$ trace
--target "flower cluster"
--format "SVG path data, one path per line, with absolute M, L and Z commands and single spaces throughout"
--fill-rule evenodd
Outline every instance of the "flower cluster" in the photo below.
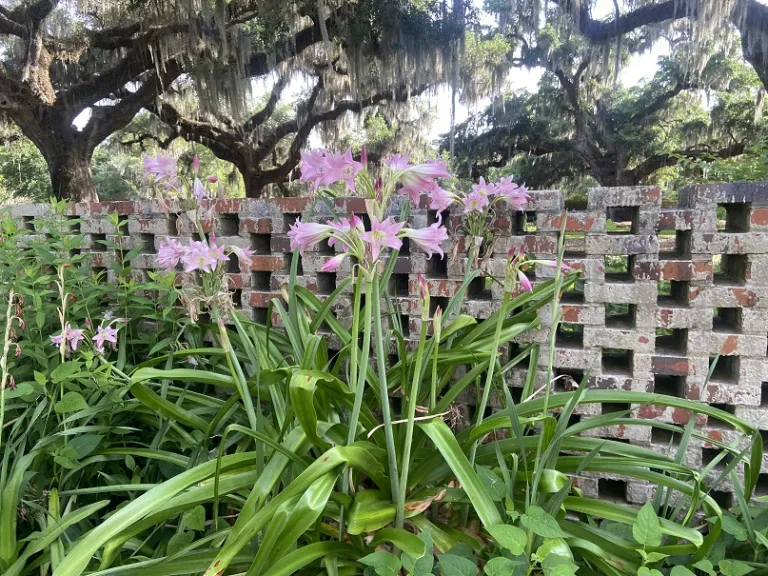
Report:
M 105 344 L 110 343 L 113 349 L 116 348 L 117 342 L 118 327 L 114 326 L 117 322 L 124 322 L 128 320 L 114 317 L 112 312 L 105 312 L 104 317 L 100 325 L 91 337 L 94 347 L 98 354 L 104 355 L 105 351 Z M 80 343 L 86 340 L 85 330 L 72 327 L 71 323 L 67 322 L 64 327 L 61 334 L 55 335 L 50 337 L 51 343 L 59 347 L 64 346 L 64 353 L 68 357 L 72 351 L 77 351 Z M 90 330 L 92 325 L 89 319 L 85 320 L 86 327 Z
M 180 262 L 185 273 L 197 271 L 208 273 L 216 272 L 220 262 L 228 262 L 231 254 L 236 255 L 243 269 L 250 270 L 254 253 L 252 250 L 235 246 L 219 246 L 213 233 L 209 242 L 191 240 L 187 246 L 184 245 L 175 238 L 169 238 L 161 242 L 157 257 L 158 266 L 167 271 L 174 271 Z
M 189 178 L 183 178 L 179 175 L 177 167 L 177 160 L 169 155 L 159 154 L 155 157 L 147 155 L 143 159 L 143 165 L 146 178 L 151 181 L 154 186 L 162 190 L 165 195 L 171 194 L 186 200 L 192 200 L 196 207 L 200 208 L 206 200 L 212 199 L 216 196 L 208 189 L 207 185 L 217 184 L 218 178 L 214 175 L 203 177 L 199 175 L 200 167 L 200 161 L 198 155 L 194 156 L 189 169 Z M 220 185 L 217 194 L 222 192 Z

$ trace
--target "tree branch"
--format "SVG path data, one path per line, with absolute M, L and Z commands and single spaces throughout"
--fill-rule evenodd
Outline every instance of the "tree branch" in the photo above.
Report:
M 700 149 L 692 149 L 668 153 L 652 155 L 633 169 L 627 171 L 627 176 L 637 183 L 643 182 L 646 178 L 662 168 L 677 165 L 681 158 L 699 159 L 714 158 L 724 159 L 742 155 L 746 150 L 746 144 L 743 142 L 737 142 L 716 151 Z
M 249 134 L 271 117 L 278 103 L 283 90 L 287 84 L 290 76 L 286 74 L 279 77 L 272 89 L 268 100 L 264 107 L 252 116 L 243 124 L 242 129 L 245 134 Z

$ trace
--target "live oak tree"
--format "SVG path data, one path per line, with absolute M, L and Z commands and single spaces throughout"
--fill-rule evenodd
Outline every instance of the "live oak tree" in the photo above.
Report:
M 349 84 L 342 94 L 326 81 L 317 91 L 328 89 L 331 94 L 310 96 L 293 126 L 275 126 L 276 133 L 260 137 L 274 143 L 294 134 L 296 144 L 279 166 L 263 170 L 240 145 L 233 159 L 249 181 L 248 189 L 256 192 L 261 184 L 293 170 L 308 127 L 305 118 L 317 125 L 365 102 L 396 99 L 444 79 L 456 42 L 462 35 L 466 0 L 455 0 L 452 5 L 402 1 L 395 2 L 306 0 L 294 2 L 243 0 L 200 2 L 196 0 L 126 0 L 84 5 L 73 0 L 41 0 L 0 5 L 0 114 L 17 125 L 41 152 L 48 166 L 54 195 L 65 198 L 96 199 L 90 164 L 95 148 L 112 134 L 125 127 L 142 108 L 154 110 L 180 135 L 199 142 L 206 137 L 193 134 L 185 120 L 208 123 L 217 129 L 232 129 L 244 143 L 253 133 L 243 131 L 269 116 L 269 107 L 257 118 L 248 115 L 248 78 L 268 76 L 288 77 L 290 72 L 314 74 L 318 66 L 333 66 L 340 61 Z M 193 85 L 198 109 L 191 118 L 175 109 L 173 97 L 159 101 L 160 95 L 173 91 L 179 78 Z M 252 152 L 268 155 L 275 151 L 256 139 Z M 337 99 L 343 108 L 309 106 L 319 102 L 332 103 Z M 220 137 L 216 152 L 223 150 Z
M 579 183 L 586 175 L 604 186 L 633 185 L 652 181 L 656 172 L 684 160 L 726 158 L 740 155 L 756 140 L 764 124 L 762 109 L 763 90 L 757 75 L 735 54 L 716 53 L 708 57 L 699 72 L 691 73 L 687 59 L 693 47 L 681 44 L 659 63 L 659 70 L 651 80 L 628 90 L 614 82 L 614 76 L 629 59 L 630 47 L 619 48 L 618 61 L 613 52 L 606 52 L 610 65 L 594 64 L 595 51 L 578 34 L 545 26 L 531 43 L 521 37 L 511 41 L 507 66 L 541 67 L 546 70 L 536 93 L 521 92 L 498 98 L 489 107 L 460 126 L 456 138 L 456 167 L 460 175 L 476 178 L 494 168 L 511 169 L 530 185 L 537 187 Z M 709 96 L 709 109 L 701 102 L 704 94 Z M 447 136 L 442 146 L 449 147 Z

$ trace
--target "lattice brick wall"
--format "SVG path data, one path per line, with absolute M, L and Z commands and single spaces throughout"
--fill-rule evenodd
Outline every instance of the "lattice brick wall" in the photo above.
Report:
M 502 276 L 508 248 L 521 246 L 540 257 L 554 257 L 561 220 L 567 214 L 566 261 L 583 273 L 583 287 L 566 295 L 563 304 L 564 325 L 556 336 L 555 371 L 578 380 L 588 372 L 590 388 L 654 391 L 713 404 L 761 427 L 768 441 L 768 184 L 760 183 L 693 186 L 681 192 L 678 208 L 662 208 L 660 189 L 647 187 L 591 189 L 586 210 L 567 210 L 561 191 L 535 191 L 524 213 L 499 213 L 496 223 L 496 238 L 491 255 L 481 264 L 491 275 Z M 287 280 L 291 257 L 287 230 L 296 219 L 328 219 L 331 209 L 321 203 L 310 207 L 305 198 L 265 200 L 229 200 L 216 202 L 213 229 L 221 242 L 255 249 L 252 273 L 241 273 L 235 260 L 230 267 L 235 304 L 254 319 L 265 321 L 267 305 Z M 190 236 L 191 230 L 183 213 L 163 210 L 150 201 L 74 205 L 70 217 L 80 217 L 86 245 L 91 247 L 94 266 L 106 268 L 113 255 L 96 241 L 115 238 L 105 214 L 116 211 L 127 221 L 128 244 L 143 247 L 135 269 L 152 269 L 158 244 L 169 235 Z M 466 263 L 466 239 L 460 234 L 461 213 L 444 214 L 453 235 L 444 260 L 428 259 L 404 245 L 389 288 L 409 334 L 417 335 L 421 321 L 416 289 L 416 273 L 423 272 L 429 280 L 433 306 L 444 305 L 460 286 Z M 319 268 L 335 252 L 325 244 L 305 253 L 301 260 L 299 283 L 321 296 L 329 294 L 350 271 L 348 263 L 336 273 L 322 273 Z M 610 476 L 581 480 L 586 493 L 641 503 L 647 499 L 648 487 Z M 500 286 L 488 288 L 481 279 L 471 286 L 462 312 L 485 318 L 500 307 Z M 598 434 L 667 451 L 671 434 L 643 429 L 601 429 Z M 686 411 L 635 406 L 637 415 L 682 424 L 689 418 Z M 12 206 L 12 212 L 31 228 L 48 207 L 44 205 Z M 551 310 L 541 310 L 542 328 L 521 338 L 520 342 L 549 342 Z M 705 465 L 718 452 L 702 441 L 690 449 L 689 463 Z M 709 438 L 728 441 L 733 432 L 703 418 L 697 423 Z M 337 199 L 335 213 L 365 215 L 364 203 L 359 199 Z M 438 215 L 422 206 L 410 212 L 416 227 L 429 225 Z M 618 232 L 609 231 L 606 221 L 617 209 L 631 223 Z M 629 405 L 592 406 L 575 417 L 584 418 Z M 768 494 L 768 456 L 757 489 L 758 494 Z M 708 386 L 703 386 L 713 356 L 723 354 Z M 525 374 L 522 369 L 511 373 L 510 384 L 519 391 Z M 349 299 L 342 299 L 336 312 L 343 321 L 348 313 Z M 531 279 L 535 282 L 553 274 L 551 269 L 538 268 Z M 730 496 L 726 491 L 716 494 L 726 504 Z M 540 369 L 546 370 L 546 354 L 541 354 Z M 507 356 L 520 344 L 515 342 L 504 351 Z M 538 384 L 545 385 L 543 371 Z

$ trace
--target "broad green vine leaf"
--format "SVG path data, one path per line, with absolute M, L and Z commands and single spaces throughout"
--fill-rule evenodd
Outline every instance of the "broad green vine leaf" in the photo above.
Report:
M 392 553 L 384 551 L 377 551 L 360 559 L 359 562 L 374 569 L 379 576 L 397 576 L 402 566 L 400 559 Z
M 733 560 L 724 559 L 719 562 L 718 566 L 722 575 L 723 576 L 743 576 L 753 571 L 754 568 L 744 562 Z
M 205 531 L 205 510 L 202 505 L 198 505 L 184 513 L 182 517 L 182 523 L 188 530 Z
M 658 518 L 651 503 L 647 502 L 640 510 L 632 527 L 633 535 L 637 542 L 645 547 L 653 547 L 660 546 L 662 539 L 662 535 L 660 523 Z
M 670 576 L 695 576 L 695 573 L 690 570 L 684 566 L 679 565 L 673 567 L 670 573 Z
M 506 494 L 505 486 L 503 481 L 491 468 L 483 466 L 477 466 L 476 469 L 478 476 L 488 492 L 492 500 L 496 502 L 502 501 Z
M 478 572 L 477 568 L 474 563 L 467 559 L 460 556 L 450 554 L 446 554 L 439 557 L 439 566 L 444 575 L 445 576 L 476 576 Z
M 566 541 L 561 538 L 547 538 L 537 550 L 536 555 L 539 561 L 543 561 L 551 555 L 559 556 L 570 560 L 574 559 L 572 553 Z
M 415 558 L 404 552 L 402 552 L 401 559 L 403 566 L 408 573 L 417 576 L 423 576 L 431 574 L 434 566 L 434 548 L 431 531 L 427 529 L 420 532 L 417 536 L 424 542 L 425 548 L 425 554 L 418 558 Z
M 643 549 L 639 549 L 638 551 L 644 559 L 644 563 L 649 564 L 655 563 L 668 557 L 668 554 L 657 552 L 647 552 Z
M 512 555 L 517 556 L 523 554 L 527 541 L 527 535 L 523 530 L 515 526 L 507 525 L 489 526 L 487 530 L 500 547 L 510 551 Z
M 82 395 L 73 391 L 71 391 L 64 394 L 61 400 L 58 401 L 54 406 L 54 410 L 58 413 L 62 414 L 75 411 L 87 409 L 88 405 Z
M 521 523 L 527 528 L 538 535 L 547 538 L 565 538 L 568 536 L 560 527 L 555 518 L 548 513 L 542 508 L 538 506 L 530 506 L 521 517 Z
M 175 534 L 169 539 L 167 547 L 167 555 L 170 556 L 174 555 L 188 546 L 194 541 L 194 532 L 185 532 Z
M 522 563 L 502 557 L 491 558 L 485 565 L 483 572 L 484 576 L 509 576 L 514 573 L 516 567 Z
M 713 566 L 712 562 L 706 559 L 702 560 L 697 562 L 692 566 L 696 569 L 706 573 L 710 576 L 717 576 Z
M 737 540 L 743 542 L 747 540 L 747 528 L 735 518 L 724 513 L 721 519 L 723 531 L 733 536 Z M 718 519 L 716 518 L 710 520 L 716 521 Z

